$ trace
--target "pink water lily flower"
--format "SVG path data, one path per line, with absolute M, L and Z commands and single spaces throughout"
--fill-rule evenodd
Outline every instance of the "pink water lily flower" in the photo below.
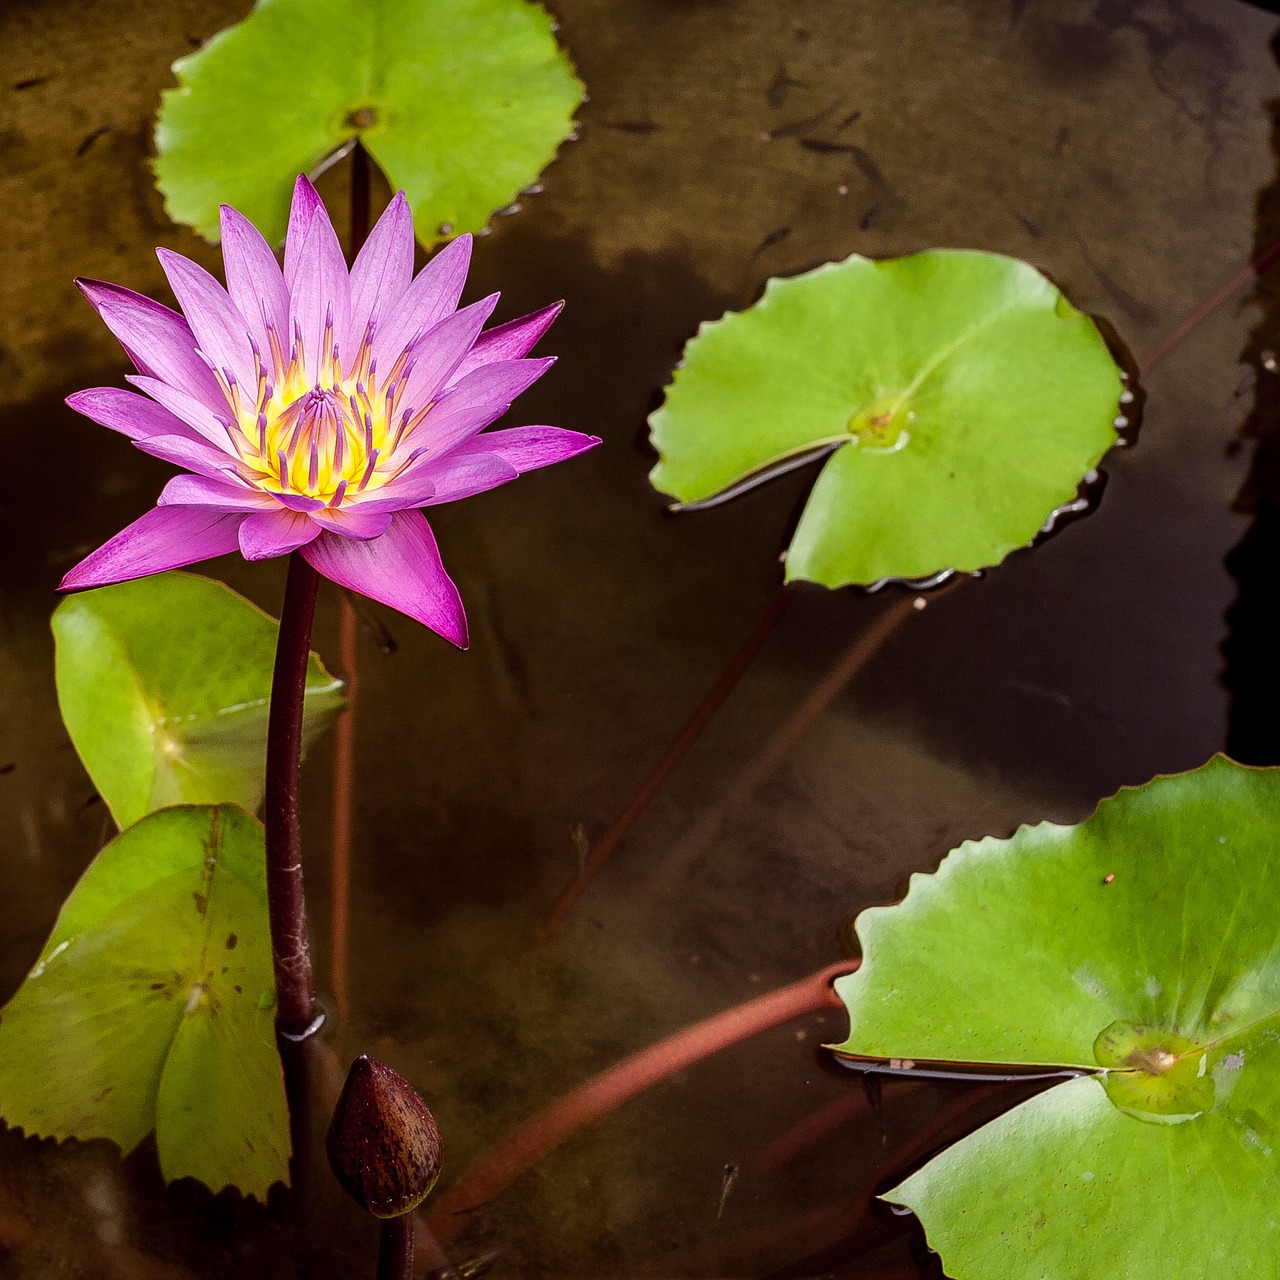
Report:
M 443 568 L 432 531 L 420 509 L 476 494 L 592 447 L 599 439 L 546 425 L 484 432 L 554 361 L 524 358 L 561 309 L 557 304 L 482 333 L 499 295 L 457 309 L 469 262 L 471 237 L 459 236 L 414 277 L 412 216 L 403 192 L 394 197 L 349 271 L 327 211 L 307 178 L 298 178 L 293 198 L 282 271 L 266 241 L 245 217 L 223 205 L 221 227 L 227 288 L 186 257 L 160 249 L 161 262 L 183 314 L 119 286 L 82 279 L 78 284 L 139 370 L 127 379 L 145 395 L 114 387 L 85 390 L 67 399 L 72 408 L 131 439 L 140 449 L 186 469 L 166 485 L 155 507 L 73 568 L 60 584 L 63 590 L 101 586 L 176 568 L 239 549 L 251 561 L 299 551 L 320 574 L 420 621 L 462 648 L 468 639 L 460 594 Z

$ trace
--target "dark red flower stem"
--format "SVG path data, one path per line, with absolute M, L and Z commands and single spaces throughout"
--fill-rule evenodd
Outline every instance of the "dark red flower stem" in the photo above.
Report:
M 349 1004 L 347 977 L 350 906 L 350 874 L 354 801 L 355 728 L 360 684 L 357 642 L 357 618 L 351 602 L 344 595 L 340 607 L 338 650 L 338 666 L 345 683 L 346 705 L 335 726 L 332 838 L 330 984 L 339 1017 L 345 1022 Z M 358 140 L 351 155 L 350 218 L 349 257 L 352 263 L 367 239 L 370 219 L 370 171 L 368 154 Z
M 277 1027 L 279 1034 L 294 1040 L 306 1035 L 316 1018 L 303 882 L 300 822 L 300 776 L 303 705 L 319 574 L 295 551 L 290 560 L 278 637 L 269 712 L 266 773 L 265 814 L 268 903 L 277 997 Z
M 414 1217 L 411 1212 L 398 1217 L 382 1220 L 377 1273 L 377 1280 L 413 1280 L 414 1242 Z

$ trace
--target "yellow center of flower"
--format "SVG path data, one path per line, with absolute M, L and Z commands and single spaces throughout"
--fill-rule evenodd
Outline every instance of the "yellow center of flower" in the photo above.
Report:
M 252 392 L 238 385 L 227 370 L 216 374 L 232 412 L 228 431 L 237 454 L 241 476 L 264 491 L 308 497 L 337 508 L 348 495 L 379 488 L 402 471 L 412 458 L 396 458 L 397 447 L 432 407 L 402 408 L 401 400 L 413 363 L 409 350 L 402 353 L 385 379 L 378 376 L 371 348 L 372 324 L 365 334 L 349 364 L 344 365 L 334 341 L 331 317 L 325 326 L 321 353 L 313 375 L 308 375 L 302 337 L 297 329 L 287 357 L 275 329 L 268 325 L 269 349 L 265 356 L 254 343 L 257 385 Z

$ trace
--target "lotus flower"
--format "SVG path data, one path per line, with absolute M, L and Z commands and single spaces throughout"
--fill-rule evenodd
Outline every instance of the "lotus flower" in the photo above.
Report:
M 484 432 L 554 361 L 524 357 L 559 312 L 559 303 L 482 333 L 499 295 L 457 309 L 469 262 L 470 236 L 457 237 L 414 278 L 412 216 L 403 192 L 394 198 L 348 271 L 328 214 L 309 180 L 300 176 L 295 187 L 282 271 L 266 241 L 240 213 L 223 205 L 221 225 L 227 288 L 194 262 L 161 248 L 158 253 L 183 315 L 120 286 L 86 280 L 77 282 L 139 370 L 127 379 L 145 395 L 118 388 L 87 389 L 67 399 L 73 408 L 187 472 L 168 481 L 155 507 L 73 568 L 60 585 L 63 590 L 100 586 L 191 564 L 238 549 L 251 561 L 299 551 L 323 576 L 415 618 L 462 648 L 468 640 L 460 593 L 443 568 L 432 531 L 420 508 L 468 497 L 595 446 L 597 438 L 545 425 Z

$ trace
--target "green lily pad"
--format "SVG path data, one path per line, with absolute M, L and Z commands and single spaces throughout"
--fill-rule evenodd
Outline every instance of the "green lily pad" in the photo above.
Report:
M 221 583 L 192 574 L 174 572 L 84 592 L 65 599 L 53 613 L 57 690 L 64 723 L 91 778 L 121 829 L 161 806 L 183 803 L 237 803 L 255 810 L 263 796 L 267 723 L 277 629 L 275 621 Z M 342 684 L 311 656 L 304 707 L 304 748 L 318 737 L 343 707 Z
M 250 218 L 273 244 L 283 240 L 294 178 L 358 137 L 395 187 L 406 190 L 418 235 L 428 245 L 444 234 L 477 230 L 531 184 L 572 132 L 571 118 L 584 92 L 555 40 L 549 15 L 527 0 L 261 0 L 250 15 L 173 65 L 180 87 L 164 94 L 156 126 L 156 176 L 170 216 L 215 241 L 219 236 L 218 205 L 228 202 Z
M 1029 264 L 989 253 L 939 250 L 878 262 L 855 256 L 795 278 L 771 280 L 757 305 L 704 326 L 689 344 L 662 407 L 651 416 L 652 439 L 661 456 L 651 483 L 683 504 L 695 504 L 745 487 L 829 451 L 786 555 L 786 576 L 835 587 L 981 570 L 1027 544 L 1076 498 L 1081 484 L 1115 441 L 1123 378 L 1095 325 Z
M 946 858 L 935 875 L 916 875 L 902 904 L 864 911 L 857 920 L 864 967 L 836 984 L 850 1014 L 851 1036 L 836 1052 L 916 1070 L 970 1063 L 1074 1067 L 1086 1072 L 1046 1090 L 943 1152 L 885 1196 L 914 1210 L 954 1280 L 1030 1280 L 1034 1277 L 1172 1275 L 1227 1279 L 1280 1275 L 1280 933 L 1275 905 L 1280 898 L 1280 770 L 1246 768 L 1219 756 L 1198 770 L 1121 791 L 1081 825 L 1023 827 L 1010 839 L 966 842 Z
M 274 1030 L 274 989 L 261 825 L 239 808 L 181 806 L 151 814 L 101 850 L 68 899 L 34 969 L 0 1016 L 0 1117 L 30 1134 L 58 1138 L 108 1138 L 128 1154 L 154 1129 L 164 1178 L 196 1177 L 216 1192 L 229 1184 L 263 1199 L 272 1182 L 287 1181 L 290 1146 L 287 1105 Z

